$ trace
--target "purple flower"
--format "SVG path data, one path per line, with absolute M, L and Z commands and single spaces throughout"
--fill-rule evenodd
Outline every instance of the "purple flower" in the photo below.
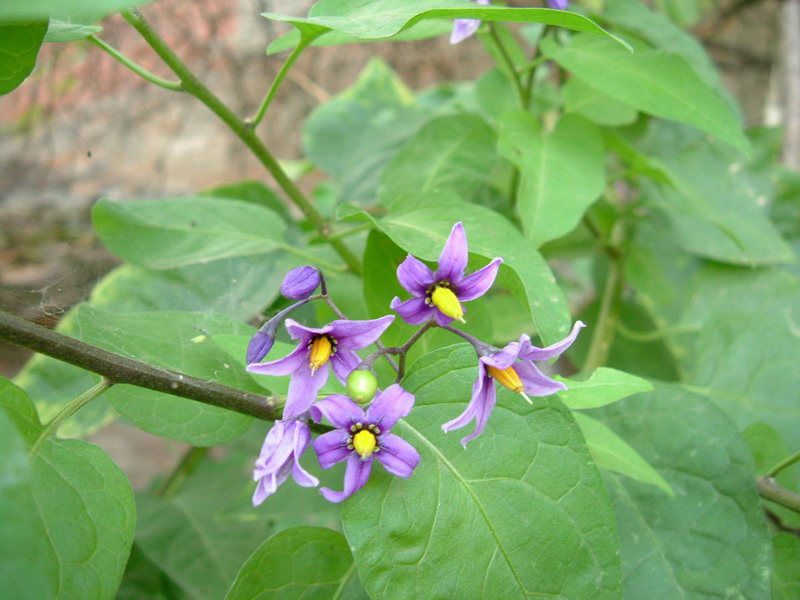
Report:
M 274 345 L 277 327 L 277 323 L 270 321 L 250 339 L 246 353 L 246 362 L 249 364 L 262 360 L 269 352 Z
M 547 5 L 552 9 L 561 10 L 565 10 L 568 8 L 569 0 L 547 0 Z
M 414 396 L 395 383 L 379 394 L 365 412 L 350 399 L 342 395 L 332 395 L 311 406 L 311 416 L 317 423 L 324 417 L 337 428 L 318 437 L 313 443 L 321 467 L 326 470 L 338 462 L 347 461 L 343 492 L 338 492 L 324 487 L 319 490 L 325 498 L 332 502 L 341 502 L 364 486 L 370 475 L 373 459 L 377 458 L 391 474 L 405 478 L 409 478 L 420 460 L 418 452 L 406 441 L 390 432 L 395 423 L 410 412 L 414 403 Z
M 449 42 L 452 44 L 457 44 L 475 33 L 481 24 L 481 20 L 477 19 L 455 19 Z M 489 5 L 489 0 L 476 0 L 477 3 L 483 5 Z
M 293 419 L 276 421 L 268 433 L 263 444 L 259 457 L 255 462 L 254 478 L 257 484 L 252 501 L 254 506 L 258 506 L 278 488 L 288 477 L 290 472 L 298 485 L 305 487 L 315 487 L 320 483 L 316 478 L 303 469 L 299 462 L 299 458 L 311 443 L 311 436 L 309 428 L 306 423 Z
M 298 300 L 308 298 L 321 283 L 320 271 L 317 268 L 309 266 L 302 266 L 290 270 L 285 276 L 281 286 L 281 293 L 285 298 Z
M 398 312 L 406 322 L 413 325 L 420 324 L 434 317 L 438 325 L 445 326 L 455 319 L 463 321 L 464 310 L 460 303 L 478 298 L 486 292 L 494 282 L 499 266 L 503 262 L 501 258 L 495 258 L 487 266 L 469 275 L 463 276 L 468 260 L 468 249 L 465 232 L 460 222 L 454 225 L 439 258 L 437 271 L 433 273 L 424 263 L 410 255 L 406 259 L 397 269 L 398 280 L 404 288 L 415 297 L 402 302 L 396 296 L 391 302 L 390 307 Z
M 507 388 L 520 394 L 530 403 L 528 396 L 545 396 L 567 388 L 564 384 L 544 375 L 532 361 L 537 360 L 546 360 L 559 356 L 576 340 L 579 330 L 586 325 L 579 320 L 565 339 L 545 348 L 538 348 L 532 345 L 528 335 L 523 334 L 517 342 L 511 342 L 499 351 L 479 358 L 478 377 L 473 385 L 472 396 L 468 405 L 460 416 L 442 425 L 443 431 L 448 432 L 465 426 L 475 418 L 476 424 L 473 432 L 461 440 L 462 447 L 482 433 L 488 420 L 496 401 L 496 391 L 492 381 L 494 379 Z
M 338 380 L 345 384 L 348 374 L 360 364 L 361 360 L 355 352 L 375 342 L 395 318 L 391 314 L 378 319 L 365 321 L 337 320 L 321 328 L 306 327 L 291 319 L 286 319 L 286 327 L 291 337 L 300 340 L 296 349 L 286 356 L 275 361 L 248 365 L 247 370 L 254 373 L 278 376 L 292 375 L 283 414 L 284 420 L 302 415 L 315 401 L 319 391 L 327 381 L 330 363 Z

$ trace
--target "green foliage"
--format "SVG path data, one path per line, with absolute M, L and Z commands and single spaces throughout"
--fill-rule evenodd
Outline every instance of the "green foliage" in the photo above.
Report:
M 126 477 L 100 447 L 78 440 L 46 440 L 34 456 L 28 456 L 29 447 L 42 432 L 35 410 L 24 392 L 6 380 L 0 380 L 0 434 L 3 456 L 0 479 L 4 483 L 0 488 L 0 532 L 3 542 L 0 546 L 0 593 L 2 597 L 38 600 L 87 597 L 109 599 L 114 597 L 122 575 L 132 541 L 135 518 L 133 495 Z
M 632 54 L 610 40 L 597 36 L 582 34 L 574 37 L 568 45 L 560 46 L 550 38 L 542 43 L 542 51 L 560 66 L 591 87 L 640 110 L 660 117 L 690 124 L 717 137 L 740 151 L 747 151 L 749 146 L 735 115 L 717 93 L 700 78 L 682 56 L 665 51 L 638 47 Z
M 375 596 L 389 588 L 396 597 L 413 597 L 424 584 L 428 596 L 464 597 L 489 588 L 492 596 L 524 597 L 538 590 L 569 598 L 616 598 L 621 592 L 619 557 L 611 507 L 604 486 L 568 410 L 552 396 L 530 407 L 519 396 L 502 392 L 485 433 L 464 449 L 458 444 L 459 432 L 443 434 L 439 426 L 460 412 L 475 372 L 475 356 L 470 346 L 458 345 L 431 352 L 416 362 L 402 384 L 418 398 L 415 408 L 398 432 L 418 447 L 423 460 L 411 479 L 404 481 L 375 472 L 368 486 L 344 506 L 344 530 L 350 541 L 364 587 Z
M 725 593 L 744 598 L 766 598 L 769 594 L 770 543 L 765 521 L 752 480 L 753 466 L 749 451 L 733 423 L 706 398 L 675 386 L 660 386 L 647 397 L 637 396 L 602 409 L 602 418 L 614 431 L 628 440 L 665 479 L 676 493 L 672 497 L 655 488 L 612 475 L 606 478 L 619 526 L 626 597 L 699 598 Z
M 31 22 L 18 22 L 14 23 L 0 22 L 0 95 L 8 93 L 18 87 L 28 76 L 34 68 L 40 47 L 47 31 L 47 23 L 42 21 L 33 21 Z
M 352 557 L 346 540 L 342 534 L 331 530 L 315 527 L 300 526 L 285 530 L 267 539 L 246 561 L 227 595 L 226 600 L 276 599 L 281 598 L 290 599 L 299 597 L 324 600 L 332 597 L 353 598 L 368 598 L 359 586 Z
M 357 458 L 348 433 L 332 452 L 350 462 L 323 471 L 311 454 L 335 438 L 306 414 L 275 424 L 257 422 L 210 399 L 208 404 L 139 387 L 141 381 L 121 379 L 105 390 L 90 372 L 39 354 L 11 382 L 0 380 L 0 597 L 185 600 L 280 598 L 684 598 L 793 599 L 800 589 L 797 511 L 779 498 L 760 499 L 764 476 L 800 449 L 800 410 L 797 404 L 800 315 L 798 174 L 779 165 L 781 132 L 771 127 L 742 132 L 738 108 L 701 43 L 681 28 L 701 14 L 695 0 L 589 2 L 566 10 L 485 6 L 470 0 L 320 0 L 305 17 L 267 13 L 266 18 L 293 26 L 267 53 L 293 49 L 253 120 L 243 119 L 203 86 L 138 12 L 122 14 L 181 81 L 181 91 L 210 107 L 266 168 L 264 175 L 176 198 L 120 202 L 102 198 L 91 211 L 101 243 L 124 262 L 97 282 L 85 302 L 67 311 L 47 341 L 71 349 L 76 365 L 99 348 L 164 370 L 252 393 L 279 410 L 300 389 L 303 403 L 343 393 L 363 402 L 358 386 L 345 388 L 335 375 L 310 384 L 327 339 L 336 366 L 358 360 L 370 386 L 385 389 L 396 381 L 415 396 L 414 407 L 391 429 L 420 455 L 374 429 L 375 453 Z M 419 92 L 377 57 L 368 61 L 359 78 L 298 123 L 305 155 L 290 163 L 277 159 L 261 140 L 280 109 L 270 104 L 291 66 L 307 46 L 417 39 L 449 33 L 455 19 L 481 19 L 477 35 L 495 65 L 473 82 L 444 82 Z M 0 94 L 12 91 L 31 74 L 41 44 L 102 37 L 101 16 L 136 3 L 117 0 L 32 0 L 0 6 Z M 133 428 L 193 445 L 176 467 L 133 495 L 126 477 L 100 448 L 78 439 L 121 416 Z M 318 329 L 335 319 L 375 319 L 392 313 L 392 299 L 416 302 L 423 314 L 436 286 L 448 288 L 464 306 L 465 322 L 424 330 L 397 317 L 375 345 L 343 359 L 341 342 L 315 329 L 300 344 L 287 318 Z M 531 403 L 497 383 L 502 376 L 479 365 L 478 357 L 517 350 L 522 333 L 562 359 L 526 376 L 567 387 L 548 397 L 526 380 Z M 503 260 L 492 288 L 475 299 L 458 272 L 434 282 L 407 262 L 402 286 L 396 270 L 410 254 L 434 269 L 455 222 L 466 232 L 465 274 L 475 273 L 497 257 Z M 318 296 L 295 303 L 279 294 L 284 274 L 299 265 L 314 265 L 325 277 Z M 472 397 L 486 429 L 463 448 L 459 442 L 475 424 L 445 435 L 441 426 L 463 412 Z M 245 364 L 252 336 L 282 368 L 285 376 L 250 374 Z M 349 495 L 341 505 L 329 502 L 301 476 L 299 465 L 323 486 Z M 800 493 L 795 463 L 774 478 L 790 499 Z M 497 405 L 481 404 L 477 377 L 497 389 Z M 372 471 L 362 490 L 348 491 L 367 459 Z M 588 324 L 573 345 L 562 342 L 577 318 Z

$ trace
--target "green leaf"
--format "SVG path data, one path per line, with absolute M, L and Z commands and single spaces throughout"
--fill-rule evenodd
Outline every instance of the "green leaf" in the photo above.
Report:
M 250 330 L 247 326 L 219 315 L 172 312 L 115 313 L 82 305 L 75 313 L 76 325 L 83 341 L 120 354 L 158 366 L 257 393 L 263 391 L 246 372 L 237 369 L 238 364 L 207 337 L 216 333 L 244 333 Z M 218 445 L 239 436 L 250 427 L 253 418 L 226 409 L 129 385 L 116 385 L 103 395 L 123 417 L 143 430 L 198 446 Z
M 7 23 L 0 22 L 0 95 L 6 94 L 18 87 L 28 76 L 35 66 L 37 57 L 47 29 L 47 21 Z M 0 19 L 3 19 L 4 6 L 0 11 Z
M 692 253 L 719 261 L 751 266 L 795 261 L 796 257 L 767 216 L 765 208 L 773 191 L 771 182 L 763 184 L 759 176 L 750 172 L 749 164 L 726 150 L 701 139 L 679 151 L 662 147 L 657 150 L 660 160 L 656 159 L 670 179 L 669 184 L 662 184 L 650 194 L 650 199 L 658 201 L 667 211 L 678 244 Z
M 601 136 L 597 127 L 585 119 L 572 115 L 562 117 L 553 131 L 544 131 L 532 113 L 512 112 L 501 117 L 498 151 L 518 166 L 522 175 L 522 182 L 518 191 L 517 207 L 525 235 L 537 246 L 568 233 L 579 223 L 588 207 L 601 195 L 605 187 L 605 153 Z
M 698 39 L 674 24 L 667 18 L 649 8 L 646 4 L 633 0 L 606 0 L 603 9 L 603 18 L 623 29 L 637 34 L 656 48 L 669 51 L 684 57 L 698 75 L 716 91 L 734 112 L 739 111 L 735 102 L 721 83 L 718 70 Z
M 579 79 L 571 78 L 563 85 L 562 92 L 565 112 L 577 114 L 601 126 L 614 127 L 631 124 L 635 121 L 638 115 L 637 111 L 630 106 L 592 88 Z
M 219 186 L 202 192 L 203 195 L 208 195 L 225 199 L 235 199 L 253 203 L 267 208 L 280 216 L 287 223 L 291 223 L 293 220 L 284 201 L 271 189 L 262 183 L 257 181 L 243 181 L 233 184 Z
M 99 15 L 105 15 L 125 9 L 146 4 L 151 0 L 25 0 L 23 1 L 13 1 L 0 3 L 0 20 L 14 20 L 38 18 L 47 19 L 50 14 L 87 13 L 95 13 Z
M 638 48 L 632 55 L 610 40 L 590 35 L 576 35 L 567 46 L 559 46 L 549 38 L 542 42 L 543 53 L 593 88 L 637 109 L 660 117 L 690 124 L 717 137 L 742 152 L 749 152 L 750 146 L 736 117 L 715 91 L 699 78 L 683 57 L 666 51 Z
M 686 598 L 733 597 L 753 599 L 769 597 L 770 542 L 762 508 L 755 487 L 752 459 L 743 439 L 723 413 L 702 397 L 675 386 L 663 385 L 647 396 L 628 400 L 600 409 L 604 422 L 629 443 L 662 475 L 675 492 L 674 498 L 651 486 L 609 474 L 607 481 L 617 517 L 622 546 L 622 555 L 626 598 Z
M 424 260 L 436 261 L 455 222 L 462 221 L 467 235 L 470 252 L 488 259 L 501 256 L 504 260 L 498 280 L 524 301 L 529 308 L 538 332 L 546 344 L 562 339 L 570 329 L 570 318 L 566 302 L 547 264 L 541 256 L 504 217 L 484 207 L 465 203 L 449 193 L 440 191 L 404 197 L 395 202 L 389 215 L 379 220 L 363 213 L 398 246 Z
M 428 122 L 414 135 L 386 165 L 381 178 L 380 194 L 381 202 L 388 203 L 400 196 L 410 193 L 441 189 L 449 189 L 468 201 L 492 183 L 492 177 L 498 165 L 496 150 L 496 135 L 489 125 L 479 116 L 469 113 L 441 117 Z
M 280 248 L 286 250 L 290 246 L 283 241 L 286 226 L 279 216 L 267 208 L 243 201 L 200 197 L 129 202 L 117 202 L 102 198 L 92 209 L 93 224 L 101 240 L 111 252 L 136 265 L 159 269 L 164 269 L 226 258 L 266 253 Z
M 800 596 L 800 571 L 797 566 L 800 562 L 800 537 L 787 533 L 779 533 L 773 539 L 773 558 L 772 586 L 772 600 L 793 600 Z
M 601 422 L 581 413 L 577 413 L 573 415 L 582 432 L 592 456 L 597 464 L 602 467 L 647 484 L 654 485 L 669 495 L 674 497 L 674 492 L 662 476 L 627 443 Z
M 319 167 L 335 178 L 341 187 L 339 197 L 360 205 L 375 204 L 381 170 L 385 164 L 428 117 L 426 112 L 417 102 L 412 91 L 406 87 L 386 64 L 378 59 L 371 59 L 353 86 L 318 108 L 310 116 L 303 127 L 303 138 L 306 154 Z
M 0 468 L 0 540 L 0 597 L 24 600 L 43 600 L 67 598 L 113 599 L 123 573 L 133 536 L 135 517 L 133 495 L 127 478 L 99 447 L 77 440 L 46 440 L 29 464 L 25 441 L 13 425 L 20 424 L 29 444 L 31 433 L 41 428 L 32 406 L 22 391 L 3 381 L 0 398 L 0 448 L 3 458 Z
M 578 381 L 556 376 L 555 379 L 564 383 L 568 388 L 557 393 L 560 400 L 573 410 L 594 408 L 615 402 L 621 399 L 634 394 L 650 391 L 654 388 L 649 381 L 628 373 L 609 368 L 602 367 L 595 370 L 587 380 Z
M 44 42 L 51 43 L 62 43 L 84 39 L 103 30 L 101 26 L 92 25 L 70 22 L 51 18 L 48 27 L 47 32 L 44 38 Z
M 375 598 L 387 590 L 397 598 L 415 598 L 421 589 L 430 598 L 479 598 L 558 597 L 573 600 L 621 597 L 618 545 L 613 514 L 600 477 L 569 411 L 553 396 L 538 399 L 534 407 L 527 404 L 517 395 L 502 389 L 485 432 L 463 449 L 458 441 L 468 429 L 444 434 L 440 426 L 464 410 L 476 371 L 476 356 L 471 346 L 464 344 L 434 351 L 413 364 L 402 385 L 417 396 L 413 412 L 392 430 L 416 447 L 422 458 L 411 479 L 392 478 L 376 463 L 368 484 L 344 504 L 342 522 L 365 588 Z
M 391 37 L 421 21 L 429 19 L 445 19 L 468 18 L 486 21 L 500 21 L 534 23 L 543 23 L 575 30 L 602 34 L 622 45 L 626 45 L 587 18 L 572 12 L 549 9 L 531 8 L 506 8 L 498 6 L 478 6 L 465 0 L 420 0 L 410 3 L 405 0 L 321 0 L 312 7 L 307 18 L 301 18 L 273 13 L 263 13 L 264 17 L 272 20 L 289 22 L 297 26 L 310 26 L 323 31 L 332 30 L 360 40 L 373 40 Z
M 362 588 L 359 595 L 358 579 L 350 550 L 346 540 L 341 533 L 325 528 L 300 526 L 285 530 L 264 541 L 243 565 L 224 600 L 263 600 L 283 598 L 288 599 L 297 598 L 325 600 L 336 597 L 367 598 Z M 349 593 L 341 596 L 345 588 Z

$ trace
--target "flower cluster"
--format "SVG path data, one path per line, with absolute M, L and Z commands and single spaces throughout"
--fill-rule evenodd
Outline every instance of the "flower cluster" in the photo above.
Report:
M 469 402 L 462 414 L 442 425 L 444 432 L 462 428 L 475 421 L 474 430 L 460 441 L 464 447 L 483 432 L 496 402 L 495 381 L 531 402 L 530 396 L 546 396 L 566 387 L 540 371 L 534 362 L 556 358 L 573 343 L 584 324 L 578 321 L 565 339 L 543 349 L 532 345 L 528 334 L 498 350 L 451 326 L 454 321 L 466 322 L 464 304 L 483 295 L 492 287 L 503 259 L 497 257 L 473 273 L 467 274 L 468 246 L 463 224 L 456 222 L 443 246 L 435 271 L 410 254 L 397 268 L 398 283 L 412 296 L 405 300 L 395 297 L 389 304 L 407 324 L 423 326 L 403 347 L 379 348 L 363 361 L 356 352 L 376 343 L 395 319 L 393 315 L 362 321 L 346 319 L 328 296 L 322 274 L 314 267 L 299 267 L 288 273 L 281 288 L 284 297 L 298 301 L 269 320 L 252 338 L 247 353 L 248 371 L 256 374 L 291 377 L 282 417 L 267 434 L 253 474 L 257 484 L 253 499 L 254 506 L 266 500 L 290 475 L 303 487 L 317 487 L 320 482 L 300 465 L 300 457 L 312 447 L 323 470 L 341 462 L 346 462 L 343 491 L 320 488 L 322 495 L 331 502 L 341 502 L 366 485 L 375 459 L 391 474 L 408 479 L 421 460 L 414 446 L 392 432 L 394 425 L 412 411 L 416 397 L 396 383 L 402 379 L 405 353 L 428 328 L 440 327 L 470 341 L 477 353 L 478 373 Z M 307 327 L 286 316 L 293 310 L 312 300 L 325 300 L 341 318 L 321 327 Z M 372 367 L 375 358 L 393 353 L 402 357 L 397 370 L 397 381 L 380 392 Z M 297 347 L 286 356 L 269 362 L 259 362 L 271 351 L 281 320 Z M 318 398 L 331 370 L 339 381 L 346 385 L 347 393 Z M 333 427 L 313 441 L 309 420 L 323 427 L 323 419 Z M 321 294 L 312 295 L 319 286 Z

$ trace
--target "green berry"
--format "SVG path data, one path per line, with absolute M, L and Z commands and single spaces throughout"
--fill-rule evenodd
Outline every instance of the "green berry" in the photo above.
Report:
M 371 401 L 376 393 L 378 385 L 377 379 L 373 373 L 367 370 L 354 370 L 349 375 L 346 382 L 346 386 L 349 397 L 358 404 L 365 404 Z

